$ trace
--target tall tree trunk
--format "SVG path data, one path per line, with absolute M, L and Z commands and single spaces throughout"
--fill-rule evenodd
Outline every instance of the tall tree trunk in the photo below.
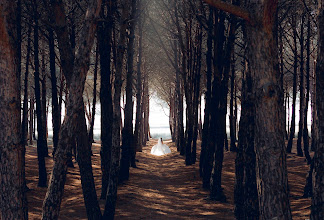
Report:
M 300 40 L 300 102 L 299 119 L 300 117 L 299 123 L 299 127 L 297 143 L 297 156 L 303 156 L 302 146 L 301 146 L 304 124 L 303 126 L 304 120 L 304 100 L 305 96 L 304 87 L 304 32 L 304 16 L 302 15 L 301 27 Z
M 41 100 L 40 88 L 39 67 L 39 59 L 38 54 L 39 50 L 38 37 L 38 16 L 36 1 L 34 0 L 33 4 L 34 10 L 34 66 L 35 70 L 34 74 L 35 82 L 35 93 L 36 103 L 37 125 L 37 131 L 38 135 L 37 140 L 37 151 L 38 161 L 39 175 L 38 186 L 41 187 L 46 187 L 47 185 L 47 177 L 45 161 L 46 151 L 46 140 L 44 139 L 45 135 L 44 136 L 45 131 L 43 129 L 43 124 Z
M 127 19 L 129 19 L 129 4 L 126 0 L 121 3 L 122 11 L 120 22 L 121 26 L 117 50 L 116 64 L 116 68 L 114 85 L 115 91 L 113 101 L 113 112 L 112 135 L 112 140 L 111 157 L 109 178 L 104 215 L 103 216 L 104 219 L 113 219 L 114 217 L 117 198 L 117 188 L 120 166 L 120 128 L 121 114 L 120 101 L 121 97 L 122 75 L 123 63 L 125 47 L 126 35 L 127 23 Z
M 129 27 L 130 25 L 130 33 L 128 37 L 129 38 L 127 48 L 127 72 L 126 97 L 125 114 L 124 127 L 122 131 L 122 149 L 120 165 L 120 176 L 119 180 L 122 182 L 129 179 L 129 170 L 131 154 L 132 144 L 134 144 L 133 139 L 133 99 L 132 101 L 133 95 L 133 70 L 134 52 L 135 32 L 136 22 L 135 24 L 136 14 L 136 0 L 132 0 L 131 3 L 132 10 L 131 11 L 130 21 Z
M 52 114 L 53 134 L 53 157 L 54 155 L 58 144 L 59 136 L 59 132 L 61 123 L 60 118 L 60 113 L 58 101 L 57 86 L 56 68 L 55 63 L 55 50 L 54 35 L 53 31 L 50 27 L 48 31 L 49 33 L 49 46 L 50 66 L 51 79 L 52 93 Z
M 235 73 L 235 62 L 233 58 L 232 65 L 231 83 L 231 88 L 230 105 L 230 140 L 230 149 L 231 151 L 236 149 L 236 141 L 235 126 L 234 109 L 234 95 Z
M 324 0 L 319 0 L 319 11 L 317 25 L 318 23 L 318 51 L 316 71 L 316 103 L 318 119 L 318 128 L 319 136 L 318 141 L 315 146 L 314 160 L 313 183 L 313 193 L 311 211 L 311 219 L 315 220 L 319 220 L 324 218 L 324 161 Z
M 298 58 L 297 39 L 296 15 L 293 15 L 292 18 L 293 37 L 294 45 L 294 56 L 293 75 L 293 91 L 292 110 L 291 122 L 290 133 L 289 138 L 287 146 L 287 153 L 291 153 L 292 151 L 293 140 L 295 136 L 295 124 L 296 106 L 297 86 L 297 76 Z
M 212 42 L 213 18 L 213 11 L 214 11 L 212 7 L 209 8 L 208 28 L 207 43 L 206 64 L 207 71 L 206 72 L 206 86 L 205 101 L 204 118 L 204 122 L 202 134 L 202 141 L 201 145 L 200 162 L 199 166 L 200 168 L 200 175 L 206 178 L 203 178 L 203 184 L 204 188 L 208 188 L 209 186 L 208 178 L 205 176 L 206 172 L 205 171 L 206 165 L 205 163 L 209 153 L 208 150 L 209 131 L 210 125 L 209 121 L 210 119 L 210 115 L 211 93 L 211 85 L 212 63 L 212 51 L 213 47 Z
M 275 218 L 286 219 L 291 219 L 291 215 L 288 190 L 288 182 L 286 160 L 286 151 L 284 143 L 284 131 L 282 119 L 283 109 L 283 89 L 280 84 L 280 77 L 278 69 L 277 50 L 274 34 L 274 30 L 276 17 L 274 15 L 277 9 L 277 1 L 254 1 L 246 5 L 250 13 L 262 20 L 254 20 L 256 25 L 247 24 L 247 39 L 248 57 L 252 79 L 253 96 L 255 97 L 254 105 L 255 111 L 255 136 L 256 166 L 259 207 L 260 209 L 260 219 L 271 219 Z
M 33 94 L 31 94 L 30 101 L 30 105 L 29 114 L 30 118 L 29 125 L 29 145 L 33 145 L 33 138 L 34 122 L 33 124 L 34 120 L 34 99 Z
M 142 150 L 142 146 L 140 137 L 141 125 L 141 109 L 142 99 L 141 101 L 142 95 L 142 67 L 143 45 L 143 20 L 142 16 L 144 16 L 145 15 L 140 15 L 138 23 L 139 28 L 138 47 L 138 60 L 137 65 L 136 94 L 136 118 L 135 125 L 134 138 L 135 148 L 133 149 L 132 156 L 132 167 L 136 167 L 135 160 L 136 151 L 140 151 Z M 138 3 L 140 9 L 141 2 Z
M 92 145 L 92 144 L 94 141 L 94 126 L 96 111 L 97 93 L 97 84 L 98 66 L 99 55 L 98 46 L 98 42 L 97 40 L 97 45 L 95 50 L 95 60 L 94 75 L 94 79 L 93 96 L 92 105 L 91 118 L 89 132 L 89 140 L 90 151 L 92 155 L 92 149 L 91 151 Z
M 242 108 L 240 121 L 238 150 L 235 162 L 235 186 L 234 190 L 235 208 L 235 213 L 236 219 L 259 219 L 259 214 L 258 195 L 256 177 L 256 172 L 255 168 L 256 164 L 256 157 L 254 147 L 254 136 L 255 132 L 254 113 L 255 112 L 253 103 L 254 103 L 252 91 L 252 77 L 247 66 L 245 73 L 245 76 L 242 81 Z
M 48 153 L 47 136 L 48 132 L 47 127 L 47 101 L 46 103 L 47 97 L 47 76 L 45 62 L 45 52 L 43 49 L 42 56 L 42 65 L 41 69 L 42 73 L 41 86 L 41 107 L 42 113 L 41 111 L 42 117 L 42 119 L 43 135 L 42 139 L 46 141 L 43 142 L 45 143 L 44 154 L 45 157 L 49 157 Z
M 113 20 L 113 16 L 115 12 L 115 0 L 110 6 L 107 1 L 103 1 L 102 6 L 101 13 L 101 17 L 105 20 L 99 23 L 98 30 L 98 44 L 100 56 L 100 65 L 101 83 L 100 91 L 101 113 L 101 141 L 102 141 L 100 153 L 101 159 L 102 183 L 101 195 L 100 199 L 105 199 L 107 194 L 110 166 L 111 155 L 112 137 L 112 117 L 113 113 L 112 92 L 112 86 L 110 81 L 111 75 L 111 44 L 112 36 Z M 107 14 L 104 12 L 107 11 Z
M 308 15 L 307 29 L 307 33 L 306 50 L 307 51 L 306 58 L 306 96 L 304 112 L 304 122 L 303 135 L 304 153 L 307 160 L 307 163 L 310 164 L 311 162 L 311 158 L 309 152 L 309 144 L 308 125 L 308 106 L 309 102 L 310 86 L 310 42 L 311 32 L 310 34 L 311 28 L 310 19 Z
M 25 68 L 24 89 L 23 111 L 22 126 L 22 143 L 23 147 L 22 164 L 22 172 L 24 183 L 24 189 L 28 189 L 26 182 L 25 173 L 25 157 L 27 140 L 28 130 L 28 84 L 29 68 L 29 64 L 31 49 L 31 33 L 32 29 L 30 24 L 28 30 L 27 50 L 27 52 Z
M 1 140 L 0 145 L 0 177 L 1 181 L 0 194 L 0 219 L 28 219 L 27 202 L 25 192 L 22 166 L 23 144 L 22 146 L 21 125 L 20 92 L 20 76 L 17 72 L 19 64 L 19 52 L 17 52 L 17 36 L 15 20 L 17 5 L 16 1 L 2 1 L 0 9 L 0 31 L 1 35 L 0 40 L 0 106 L 3 106 L 0 109 L 0 136 Z M 21 4 L 19 0 L 18 5 Z

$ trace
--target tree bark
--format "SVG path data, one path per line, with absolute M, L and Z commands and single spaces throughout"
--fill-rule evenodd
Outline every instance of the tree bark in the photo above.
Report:
M 132 0 L 131 3 L 132 10 L 131 11 L 130 21 L 131 21 L 129 25 L 130 31 L 127 48 L 127 72 L 126 97 L 125 114 L 124 127 L 122 133 L 122 149 L 120 167 L 120 176 L 119 180 L 122 182 L 129 179 L 129 170 L 131 154 L 132 145 L 134 144 L 133 137 L 134 139 L 133 132 L 133 84 L 134 50 L 135 34 L 136 20 L 137 0 Z
M 127 0 L 126 0 L 121 3 L 122 10 L 122 14 L 120 20 L 121 25 L 119 38 L 117 50 L 116 65 L 115 79 L 114 84 L 115 91 L 113 101 L 113 112 L 112 135 L 112 140 L 111 157 L 109 178 L 104 215 L 103 216 L 104 219 L 113 219 L 114 217 L 117 198 L 117 188 L 120 166 L 120 126 L 121 116 L 120 101 L 121 97 L 122 75 L 123 61 L 124 57 L 125 45 L 126 38 L 127 20 L 129 17 L 129 5 Z
M 46 151 L 46 140 L 44 139 L 45 135 L 44 136 L 45 131 L 43 129 L 43 119 L 41 101 L 40 87 L 39 68 L 39 58 L 38 56 L 39 48 L 38 41 L 39 43 L 38 36 L 38 16 L 36 1 L 34 0 L 33 4 L 34 10 L 34 63 L 35 73 L 34 71 L 35 91 L 36 104 L 37 124 L 37 131 L 38 135 L 37 140 L 37 151 L 38 161 L 39 175 L 38 186 L 41 187 L 47 187 L 47 177 L 45 161 Z
M 54 35 L 53 31 L 50 27 L 48 31 L 49 32 L 49 36 L 48 40 L 49 46 L 50 66 L 51 79 L 52 91 L 52 114 L 53 134 L 53 157 L 55 153 L 55 152 L 57 148 L 59 137 L 59 133 L 61 122 L 60 117 L 60 113 L 58 101 L 57 88 L 56 65 L 55 67 L 55 52 Z
M 310 34 L 311 28 L 310 19 L 308 15 L 307 29 L 307 33 L 306 50 L 307 51 L 306 58 L 306 96 L 304 112 L 304 122 L 303 135 L 304 153 L 307 160 L 307 163 L 310 164 L 311 162 L 311 158 L 309 152 L 309 144 L 308 125 L 308 115 L 307 117 L 308 111 L 309 98 L 310 90 L 310 42 L 311 32 Z
M 293 140 L 295 136 L 295 118 L 296 112 L 295 114 L 296 109 L 296 105 L 297 87 L 297 75 L 298 59 L 297 40 L 296 20 L 296 15 L 293 15 L 292 18 L 293 37 L 294 45 L 294 56 L 293 75 L 293 91 L 292 110 L 291 122 L 290 133 L 289 138 L 287 146 L 287 153 L 291 153 L 292 151 Z
M 319 11 L 317 25 L 318 23 L 318 51 L 316 71 L 316 103 L 318 119 L 318 131 L 319 133 L 318 138 L 318 142 L 316 143 L 314 157 L 313 185 L 313 193 L 311 211 L 311 219 L 315 220 L 319 220 L 324 218 L 324 161 L 324 0 L 319 0 Z
M 16 1 L 2 1 L 0 9 L 0 88 L 1 86 L 0 95 L 0 124 L 0 136 L 1 140 L 0 145 L 0 181 L 0 219 L 28 219 L 27 203 L 24 186 L 24 182 L 22 172 L 22 161 L 23 149 L 21 131 L 20 87 L 20 77 L 17 73 L 19 59 L 17 53 L 17 33 L 15 16 L 17 7 Z
M 101 85 L 100 91 L 101 113 L 101 141 L 102 141 L 100 153 L 101 159 L 102 183 L 101 199 L 105 199 L 107 194 L 110 166 L 111 155 L 112 137 L 112 115 L 113 110 L 112 97 L 112 88 L 110 80 L 111 76 L 111 69 L 110 65 L 111 61 L 111 44 L 112 36 L 113 20 L 113 16 L 115 12 L 115 0 L 110 6 L 107 1 L 103 1 L 102 5 L 101 16 L 104 20 L 102 23 L 99 23 L 98 30 L 98 38 L 100 58 L 100 63 Z M 105 8 L 107 8 L 107 14 L 105 14 Z
M 288 190 L 288 182 L 286 160 L 286 152 L 284 144 L 284 131 L 282 119 L 283 109 L 283 89 L 280 84 L 280 77 L 278 69 L 277 49 L 274 35 L 275 17 L 278 1 L 254 1 L 246 5 L 249 10 L 250 14 L 256 16 L 256 25 L 247 25 L 247 37 L 248 59 L 251 71 L 255 113 L 255 136 L 256 166 L 258 194 L 260 213 L 260 219 L 270 219 L 274 218 L 283 219 L 291 219 L 291 215 Z
M 304 87 L 304 32 L 304 16 L 302 15 L 301 25 L 300 42 L 300 102 L 299 119 L 300 117 L 299 123 L 299 127 L 297 143 L 297 156 L 303 157 L 302 144 L 301 145 L 303 135 L 303 131 L 304 125 L 303 126 L 304 120 L 304 100 L 305 96 Z

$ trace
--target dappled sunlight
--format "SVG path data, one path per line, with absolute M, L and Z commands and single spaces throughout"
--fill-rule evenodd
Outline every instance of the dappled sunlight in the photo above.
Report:
M 213 201 L 209 199 L 209 191 L 202 188 L 202 184 L 199 175 L 199 162 L 200 142 L 198 142 L 197 156 L 198 160 L 193 166 L 185 166 L 184 157 L 178 153 L 174 143 L 170 141 L 163 142 L 170 147 L 172 153 L 164 155 L 158 156 L 150 154 L 152 146 L 156 144 L 157 140 L 152 139 L 143 148 L 143 152 L 137 152 L 137 164 L 138 168 L 130 168 L 130 179 L 119 186 L 116 210 L 116 219 L 235 219 L 234 214 L 234 197 L 235 161 L 236 153 L 230 152 L 224 152 L 224 159 L 222 177 L 222 185 L 227 201 L 223 203 Z M 288 155 L 287 160 L 290 188 L 290 201 L 292 210 L 293 218 L 302 220 L 307 219 L 310 212 L 310 198 L 302 198 L 304 186 L 308 168 L 304 157 L 297 157 L 294 150 L 293 153 Z M 60 219 L 87 219 L 82 193 L 81 180 L 77 163 L 73 160 L 75 168 L 68 168 L 67 178 L 61 208 Z M 47 189 L 37 187 L 38 173 L 36 147 L 27 147 L 26 160 L 26 169 L 27 183 L 30 190 L 28 193 L 29 209 L 29 219 L 40 219 L 42 210 L 42 204 Z M 92 159 L 94 176 L 98 199 L 100 198 L 101 188 L 100 149 L 100 143 L 94 143 L 92 148 L 93 154 Z M 52 159 L 50 156 L 46 161 L 48 176 L 49 180 L 52 164 Z M 104 210 L 105 200 L 98 200 L 102 211 Z

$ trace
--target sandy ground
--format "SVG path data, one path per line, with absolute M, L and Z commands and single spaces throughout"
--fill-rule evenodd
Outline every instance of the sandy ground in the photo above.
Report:
M 143 148 L 143 152 L 137 153 L 138 169 L 130 168 L 130 179 L 118 187 L 118 198 L 116 210 L 116 219 L 235 219 L 233 211 L 234 207 L 233 188 L 234 190 L 234 169 L 235 153 L 225 152 L 224 158 L 223 175 L 223 185 L 225 194 L 227 198 L 227 203 L 222 203 L 212 201 L 208 199 L 208 192 L 201 187 L 201 180 L 199 176 L 199 162 L 191 166 L 185 166 L 184 162 L 184 158 L 177 153 L 173 143 L 166 141 L 164 143 L 170 146 L 172 153 L 164 156 L 155 156 L 150 154 L 150 150 L 153 145 L 157 143 L 157 140 L 152 140 Z M 304 184 L 308 168 L 304 158 L 297 157 L 295 154 L 288 154 L 288 166 L 291 195 L 290 201 L 293 215 L 293 219 L 307 219 L 310 212 L 310 199 L 302 198 Z M 87 219 L 83 200 L 80 177 L 77 164 L 74 162 L 75 168 L 69 168 L 60 215 L 60 219 Z M 42 202 L 46 192 L 46 188 L 37 188 L 38 172 L 36 152 L 36 147 L 27 146 L 26 163 L 26 171 L 27 183 L 30 190 L 28 193 L 29 211 L 29 219 L 41 219 Z M 99 148 L 101 144 L 93 144 L 93 150 L 94 154 L 92 158 L 93 162 L 93 168 L 98 198 L 100 194 L 100 187 L 101 177 Z M 48 179 L 50 174 L 52 165 L 52 158 L 46 158 Z M 102 211 L 104 207 L 104 201 L 99 200 Z

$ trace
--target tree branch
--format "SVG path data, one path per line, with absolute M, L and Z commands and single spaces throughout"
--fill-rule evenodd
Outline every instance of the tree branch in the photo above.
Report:
M 241 7 L 233 5 L 223 1 L 219 0 L 203 0 L 203 1 L 216 8 L 220 10 L 222 10 L 229 13 L 239 17 L 250 23 L 252 23 L 249 12 Z

